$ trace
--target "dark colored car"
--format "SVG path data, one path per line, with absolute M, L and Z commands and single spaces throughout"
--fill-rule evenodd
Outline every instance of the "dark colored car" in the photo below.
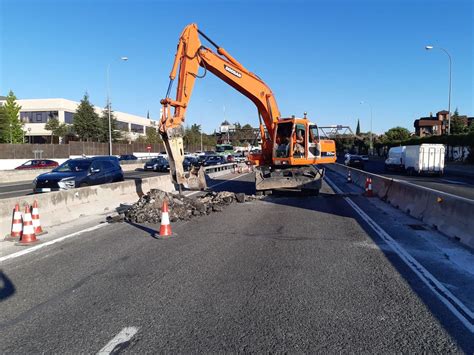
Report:
M 212 156 L 207 156 L 202 164 L 204 166 L 210 166 L 219 165 L 227 163 L 226 158 L 222 156 L 216 155 Z
M 39 159 L 33 159 L 35 160 L 30 160 L 19 166 L 14 169 L 17 170 L 38 169 L 47 169 L 52 168 L 50 169 L 57 167 L 59 164 L 55 161 L 51 160 Z
M 163 157 L 159 157 L 151 159 L 150 160 L 146 162 L 144 166 L 144 170 L 149 170 L 165 172 L 169 170 L 169 163 L 167 159 Z
M 358 155 L 350 155 L 350 156 L 346 158 L 345 163 L 346 166 L 359 168 L 362 169 L 364 168 L 364 161 L 362 157 Z
M 73 188 L 123 181 L 124 177 L 118 158 L 111 156 L 98 156 L 96 157 L 81 159 L 70 159 L 48 173 L 41 174 L 33 181 L 34 187 L 34 192 L 44 192 L 73 189 Z
M 206 159 L 211 156 L 216 156 L 216 153 L 212 151 L 205 151 L 204 153 L 198 156 L 198 158 L 197 158 L 200 164 L 203 164 Z
M 137 160 L 138 158 L 132 154 L 128 154 L 124 155 L 120 155 L 120 156 L 119 160 L 122 161 Z
M 185 157 L 183 163 L 183 167 L 185 171 L 189 171 L 193 166 L 198 167 L 200 166 L 199 160 L 197 158 L 191 157 Z

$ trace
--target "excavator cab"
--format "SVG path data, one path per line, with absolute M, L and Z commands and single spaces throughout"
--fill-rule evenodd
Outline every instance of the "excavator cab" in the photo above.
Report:
M 323 146 L 327 150 L 333 151 L 335 158 L 335 150 L 325 144 L 325 141 L 320 139 L 319 130 L 316 124 L 309 122 L 306 118 L 302 119 L 296 118 L 282 119 L 277 123 L 275 131 L 273 154 L 273 165 L 279 166 L 304 165 L 311 165 L 318 164 L 321 160 L 324 154 L 329 152 L 323 152 Z

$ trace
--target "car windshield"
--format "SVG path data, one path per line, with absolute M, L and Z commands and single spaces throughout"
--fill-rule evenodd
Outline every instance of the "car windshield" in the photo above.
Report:
M 87 171 L 91 165 L 91 161 L 85 160 L 87 161 L 75 160 L 68 160 L 59 166 L 55 169 L 52 171 L 59 172 L 74 172 Z

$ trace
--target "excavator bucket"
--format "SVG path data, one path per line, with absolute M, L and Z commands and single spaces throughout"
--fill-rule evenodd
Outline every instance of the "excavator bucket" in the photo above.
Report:
M 162 136 L 165 147 L 168 157 L 170 168 L 170 174 L 173 183 L 180 185 L 187 189 L 194 190 L 203 190 L 207 188 L 204 169 L 202 166 L 198 169 L 194 167 L 187 173 L 184 170 L 183 166 L 184 156 L 183 135 L 183 131 L 182 127 L 168 128 L 166 134 Z

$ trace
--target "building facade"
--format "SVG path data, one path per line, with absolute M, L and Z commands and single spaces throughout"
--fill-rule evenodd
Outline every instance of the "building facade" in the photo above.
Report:
M 25 141 L 32 143 L 46 143 L 50 142 L 51 136 L 51 132 L 45 129 L 45 125 L 48 120 L 55 117 L 60 123 L 73 124 L 73 116 L 77 109 L 79 102 L 60 98 L 56 99 L 20 99 L 16 100 L 17 104 L 21 106 L 20 113 L 20 120 L 24 123 Z M 133 141 L 146 134 L 146 128 L 148 127 L 157 129 L 158 122 L 144 117 L 116 111 L 112 112 L 117 120 L 117 130 L 121 131 L 124 140 Z M 103 108 L 95 106 L 95 111 L 101 116 Z M 0 104 L 4 104 L 4 100 L 0 100 Z
M 414 121 L 415 135 L 422 137 L 436 135 L 442 135 L 447 133 L 448 127 L 448 111 L 443 110 L 436 113 L 435 117 L 431 112 L 429 117 L 422 117 Z

